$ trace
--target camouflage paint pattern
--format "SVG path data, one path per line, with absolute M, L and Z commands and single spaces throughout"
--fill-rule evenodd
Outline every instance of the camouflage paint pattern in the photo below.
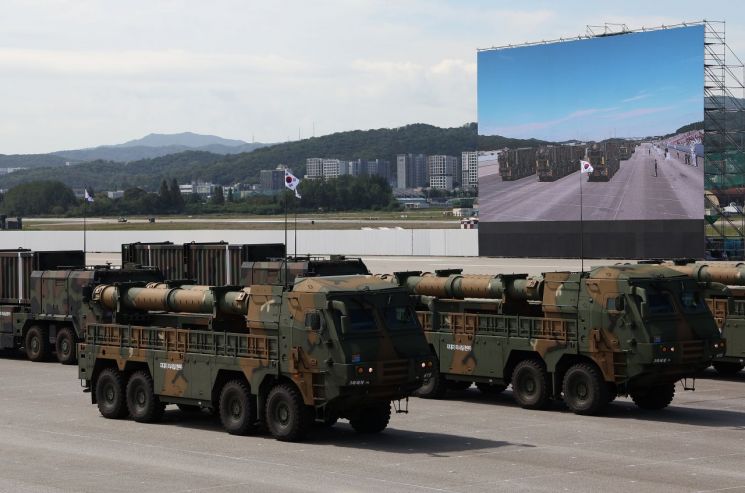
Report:
M 97 267 L 54 270 L 37 270 L 32 272 L 29 280 L 31 304 L 11 310 L 7 307 L 0 306 L 0 314 L 13 312 L 14 316 L 0 317 L 0 332 L 8 335 L 6 347 L 20 347 L 24 344 L 25 334 L 32 325 L 40 326 L 48 336 L 50 343 L 54 344 L 58 330 L 67 327 L 73 329 L 79 341 L 83 339 L 84 319 L 87 315 L 87 304 L 85 299 L 96 286 L 102 283 L 115 282 L 141 281 L 146 282 L 162 280 L 162 276 L 157 269 L 147 268 L 138 268 L 116 269 L 109 266 L 95 266 Z
M 577 145 L 555 145 L 551 146 L 541 146 L 536 152 L 536 169 L 539 181 L 554 181 L 579 170 L 580 169 L 579 160 L 584 157 L 585 147 Z
M 700 283 L 706 291 L 706 300 L 723 337 L 727 341 L 725 354 L 714 359 L 714 363 L 719 369 L 718 363 L 730 364 L 734 370 L 745 365 L 745 264 L 740 263 L 733 265 L 721 264 L 717 265 L 695 264 L 678 265 L 666 262 L 665 266 L 687 275 Z
M 588 149 L 587 147 L 587 152 L 586 159 L 591 163 L 593 170 L 588 177 L 588 181 L 609 181 L 620 168 L 620 161 L 619 157 L 618 144 L 614 142 L 593 143 Z
M 109 363 L 126 372 L 146 365 L 154 380 L 156 392 L 162 401 L 214 407 L 222 373 L 244 376 L 257 403 L 261 404 L 271 386 L 280 381 L 291 381 L 299 390 L 306 405 L 314 407 L 317 417 L 332 416 L 349 417 L 363 407 L 406 397 L 419 387 L 431 371 L 432 356 L 417 320 L 407 291 L 368 275 L 299 278 L 291 289 L 276 285 L 255 285 L 236 291 L 214 287 L 194 289 L 136 285 L 99 286 L 90 303 L 94 313 L 113 311 L 113 320 L 108 323 L 91 322 L 88 326 L 86 340 L 80 347 L 79 376 L 93 386 L 98 371 Z M 213 327 L 228 306 L 231 316 L 238 305 L 222 301 L 239 299 L 242 312 L 240 317 L 224 318 L 220 331 L 201 329 Z M 391 321 L 391 310 L 403 317 Z M 317 327 L 311 324 L 314 318 L 320 321 Z
M 553 384 L 553 397 L 560 398 L 562 374 L 571 362 L 584 361 L 593 362 L 619 396 L 631 391 L 674 382 L 707 367 L 715 356 L 722 354 L 724 345 L 697 283 L 673 270 L 654 265 L 623 265 L 597 268 L 588 273 L 554 272 L 531 278 L 523 275 L 485 277 L 453 274 L 438 279 L 432 275 L 399 274 L 395 279 L 417 296 L 419 317 L 427 338 L 438 357 L 440 372 L 450 379 L 509 385 L 514 364 L 527 357 L 537 357 L 544 362 Z M 479 294 L 490 300 L 460 299 Z

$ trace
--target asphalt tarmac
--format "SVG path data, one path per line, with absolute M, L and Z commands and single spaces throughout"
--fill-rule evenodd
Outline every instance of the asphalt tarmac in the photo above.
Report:
M 745 372 L 736 379 L 698 379 L 696 392 L 680 392 L 670 408 L 660 412 L 641 412 L 627 398 L 613 402 L 606 417 L 575 416 L 558 403 L 549 411 L 527 411 L 514 406 L 509 390 L 497 397 L 486 398 L 473 388 L 439 401 L 411 398 L 408 415 L 394 415 L 388 429 L 376 436 L 359 436 L 343 421 L 330 429 L 317 429 L 305 443 L 281 443 L 265 435 L 242 437 L 227 435 L 212 417 L 187 415 L 170 405 L 163 423 L 146 425 L 127 420 L 105 420 L 78 384 L 76 367 L 31 362 L 6 356 L 0 360 L 0 458 L 0 491 L 5 492 L 377 492 L 523 492 L 642 492 L 745 491 Z
M 553 182 L 539 182 L 536 174 L 513 181 L 502 181 L 498 174 L 488 174 L 480 177 L 479 198 L 481 220 L 489 222 L 512 221 L 543 221 L 580 220 L 580 210 L 584 220 L 630 220 L 701 219 L 703 215 L 703 167 L 684 164 L 682 153 L 665 154 L 663 149 L 647 144 L 641 144 L 628 161 L 621 161 L 619 170 L 609 182 L 589 182 L 586 175 L 580 175 L 578 171 Z M 655 159 L 658 167 L 655 172 Z

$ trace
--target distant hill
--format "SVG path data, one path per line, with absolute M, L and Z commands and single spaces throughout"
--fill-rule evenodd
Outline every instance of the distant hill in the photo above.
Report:
M 198 148 L 213 145 L 217 145 L 229 147 L 235 147 L 244 145 L 249 143 L 241 140 L 226 139 L 212 135 L 205 135 L 188 132 L 173 134 L 162 134 L 152 133 L 142 138 L 133 140 L 112 147 L 138 147 L 142 146 L 151 147 L 182 146 L 192 148 Z
M 58 151 L 51 154 L 76 162 L 100 160 L 127 162 L 159 157 L 191 150 L 227 155 L 248 152 L 267 145 L 262 143 L 249 143 L 239 140 L 225 139 L 217 136 L 197 134 L 189 132 L 174 134 L 158 134 L 152 133 L 142 138 L 129 141 L 121 144 L 100 146 L 92 148 Z
M 263 147 L 250 152 L 228 155 L 199 151 L 189 151 L 123 163 L 102 160 L 69 167 L 55 177 L 71 187 L 91 186 L 96 190 L 111 190 L 137 186 L 156 191 L 161 180 L 175 178 L 181 183 L 202 180 L 225 185 L 235 183 L 257 183 L 261 169 L 273 169 L 279 164 L 287 164 L 299 177 L 305 174 L 305 160 L 310 157 L 319 157 L 345 159 L 383 159 L 389 161 L 395 173 L 396 155 L 405 153 L 442 154 L 460 157 L 462 151 L 477 149 L 480 145 L 475 122 L 460 127 L 442 128 L 424 124 L 415 124 L 391 129 L 355 130 Z M 48 169 L 18 171 L 0 180 L 0 187 L 9 188 L 20 183 L 49 178 Z M 522 147 L 533 145 L 533 141 L 488 137 L 487 143 L 500 147 L 511 146 Z

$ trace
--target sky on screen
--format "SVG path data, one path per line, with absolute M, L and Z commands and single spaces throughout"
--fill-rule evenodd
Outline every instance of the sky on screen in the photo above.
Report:
M 589 39 L 484 51 L 478 53 L 478 108 L 479 134 L 519 138 L 535 138 L 552 141 L 579 140 L 600 140 L 611 137 L 642 137 L 669 133 L 686 124 L 703 120 L 703 25 Z

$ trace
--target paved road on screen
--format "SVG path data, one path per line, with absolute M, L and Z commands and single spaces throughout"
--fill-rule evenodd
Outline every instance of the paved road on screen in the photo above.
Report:
M 583 220 L 598 220 L 701 219 L 703 215 L 703 168 L 685 164 L 673 156 L 665 157 L 663 149 L 657 149 L 648 144 L 640 145 L 628 161 L 622 161 L 620 169 L 609 182 L 591 182 L 576 172 L 554 182 L 539 182 L 535 174 L 512 182 L 503 182 L 497 174 L 480 177 L 480 216 L 482 221 L 496 222 L 505 221 L 555 221 L 580 219 L 580 201 Z M 656 177 L 654 165 L 656 159 L 658 164 Z M 582 193 L 580 197 L 580 179 Z

